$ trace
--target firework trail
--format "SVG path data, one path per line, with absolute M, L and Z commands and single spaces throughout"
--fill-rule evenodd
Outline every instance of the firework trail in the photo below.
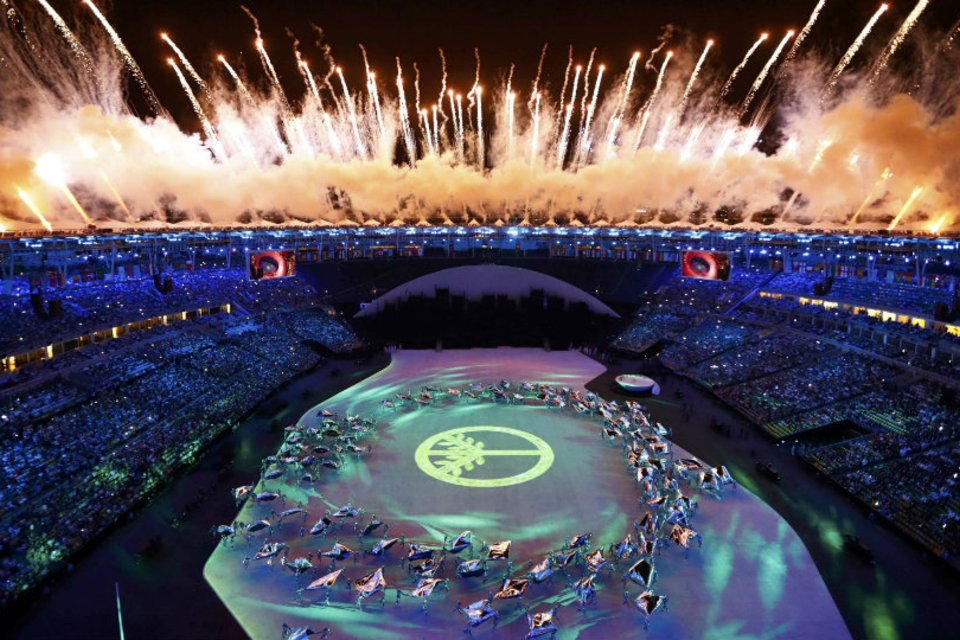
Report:
M 953 25 L 948 32 L 942 44 L 942 49 L 947 49 L 951 48 L 958 35 L 960 35 L 960 21 L 959 21 Z
M 925 190 L 925 186 L 918 186 L 913 189 L 911 194 L 898 213 L 889 225 L 887 231 L 893 231 L 901 221 L 911 210 L 913 206 Z
M 533 84 L 531 96 L 531 100 L 533 99 L 533 95 L 539 91 L 539 85 L 542 73 L 543 65 L 545 57 L 548 47 L 548 43 L 544 43 L 542 48 L 537 67 L 537 72 Z
M 434 146 L 438 155 L 440 152 L 440 146 L 438 128 L 438 104 L 434 104 L 432 107 L 433 129 L 434 139 Z
M 747 65 L 755 52 L 769 37 L 769 33 L 762 33 L 758 39 L 749 49 L 739 64 L 732 72 L 723 87 L 720 93 L 720 99 L 724 98 L 729 92 L 733 84 L 739 75 Z
M 616 114 L 618 118 L 622 117 L 627 106 L 634 79 L 636 69 L 641 53 L 637 51 L 631 56 L 629 64 Z
M 948 217 L 948 214 L 942 214 L 933 225 L 932 224 L 930 230 L 932 234 L 937 235 L 939 234 Z
M 634 154 L 638 151 L 640 147 L 648 124 L 652 109 L 660 92 L 661 91 L 667 67 L 673 55 L 672 51 L 668 51 L 660 68 L 654 88 L 650 96 L 642 108 L 637 117 L 641 119 L 641 123 L 636 135 L 633 148 Z
M 582 70 L 582 65 L 577 65 L 575 69 L 575 73 L 572 91 L 571 99 L 566 108 L 562 132 L 557 145 L 557 167 L 561 169 L 565 158 L 568 141 L 572 112 L 577 96 L 579 80 Z
M 476 95 L 477 125 L 477 144 L 478 166 L 481 173 L 484 169 L 485 157 L 484 138 L 482 112 L 482 87 L 477 86 L 475 91 Z
M 433 137 L 430 128 L 430 124 L 427 110 L 425 109 L 418 112 L 418 122 L 425 141 L 426 152 L 425 155 L 430 154 L 434 154 L 433 141 Z
M 223 160 L 224 154 L 220 145 L 214 129 L 193 92 L 186 78 L 173 58 L 167 58 L 168 64 L 174 71 L 192 107 L 201 123 L 201 125 L 214 153 Z
M 629 97 L 634 79 L 635 73 L 641 53 L 637 51 L 631 56 L 617 108 L 611 117 L 607 127 L 608 131 L 606 139 L 606 155 L 608 158 L 614 156 L 614 147 L 619 128 L 629 101 Z
M 381 104 L 375 72 L 369 71 L 367 75 L 367 89 L 373 106 L 379 134 L 381 141 L 385 134 L 385 126 Z M 399 59 L 398 61 L 398 74 L 399 72 Z
M 603 64 L 599 65 L 595 84 L 591 100 L 587 108 L 586 118 L 578 139 L 577 152 L 575 164 L 579 166 L 584 155 L 589 153 L 591 142 L 590 132 L 593 119 L 599 96 L 599 92 L 605 67 Z
M 508 131 L 508 159 L 512 159 L 514 147 L 515 123 L 515 109 L 516 93 L 512 91 L 508 91 L 506 96 Z
M 421 111 L 421 103 L 420 80 L 420 75 L 419 68 L 416 62 L 414 62 L 413 67 L 415 75 L 414 76 L 415 102 L 415 107 L 418 112 Z
M 80 215 L 87 225 L 93 224 L 91 220 L 68 186 L 69 179 L 60 163 L 60 159 L 52 154 L 44 154 L 35 161 L 34 173 L 47 183 L 61 191 L 61 192 L 71 205 Z
M 911 12 L 904 21 L 901 26 L 888 44 L 881 56 L 875 64 L 871 73 L 870 83 L 872 84 L 876 82 L 879 76 L 888 65 L 889 61 L 899 48 L 921 15 L 928 5 L 930 0 L 919 0 Z
M 665 120 L 663 126 L 658 134 L 657 139 L 654 145 L 654 149 L 659 152 L 664 150 L 666 146 L 666 142 L 671 131 L 674 118 L 675 118 L 674 114 L 669 114 Z
M 844 72 L 860 49 L 880 18 L 888 9 L 888 6 L 885 2 L 873 15 L 833 70 L 822 92 L 822 96 L 826 96 L 835 86 Z
M 785 218 L 787 214 L 792 208 L 797 200 L 801 192 L 795 190 L 792 194 L 787 202 L 783 208 L 781 214 L 781 218 Z
M 678 115 L 677 118 L 678 122 L 682 121 L 690 97 L 698 77 L 708 54 L 714 43 L 713 39 L 708 39 L 700 57 L 697 62 L 686 86 L 677 111 Z
M 448 89 L 447 93 L 451 114 L 453 133 L 453 142 L 456 142 L 459 151 L 459 140 L 460 136 L 457 118 L 457 113 L 455 103 L 455 95 L 453 89 Z
M 94 74 L 94 64 L 89 54 L 69 27 L 62 18 L 46 0 L 37 0 L 53 21 L 57 30 L 66 42 L 73 53 L 80 61 L 84 69 L 90 74 Z
M 875 181 L 861 205 L 847 223 L 848 227 L 855 224 L 861 214 L 874 199 L 877 190 L 893 176 L 889 168 L 885 168 L 880 177 Z
M 331 119 L 324 106 L 317 84 L 308 64 L 305 60 L 299 59 L 299 66 L 311 95 L 316 102 L 331 148 L 336 156 L 342 155 L 342 146 L 335 130 Z
M 438 110 L 442 120 L 442 125 L 445 126 L 448 119 L 443 109 L 443 102 L 444 98 L 447 93 L 447 66 L 444 52 L 442 48 L 438 48 L 439 55 L 441 63 L 441 85 L 437 100 Z M 451 101 L 451 112 L 452 110 L 452 99 Z
M 779 44 L 755 80 L 738 113 L 738 117 L 741 118 L 747 113 L 761 86 L 780 56 L 787 43 L 793 36 L 795 32 L 793 30 L 789 30 Z
M 564 103 L 566 96 L 566 92 L 569 82 L 570 71 L 573 65 L 573 48 L 571 44 L 568 48 L 568 59 L 564 74 L 564 78 L 558 104 L 561 108 Z M 562 123 L 564 110 L 558 107 L 556 117 L 555 130 L 560 131 Z M 533 100 L 533 96 L 537 91 L 536 85 L 539 81 L 539 72 L 538 79 L 535 84 L 533 93 L 531 95 L 531 101 Z
M 128 69 L 134 77 L 144 94 L 154 113 L 159 116 L 164 113 L 163 107 L 145 78 L 142 71 L 118 34 L 106 18 L 91 0 L 83 0 L 104 28 Z
M 681 152 L 680 156 L 681 162 L 686 162 L 692 157 L 695 146 L 703 132 L 706 126 L 706 122 L 701 122 L 693 127 Z
M 412 130 L 409 119 L 409 114 L 403 82 L 401 65 L 399 57 L 396 58 L 397 70 L 397 74 L 396 83 L 398 91 L 399 107 L 401 125 L 404 139 L 407 149 L 411 166 L 415 163 L 416 159 L 415 147 Z
M 564 110 L 565 115 L 562 132 L 557 149 L 557 168 L 562 170 L 566 152 L 566 143 L 569 133 L 573 104 L 571 101 Z
M 787 55 L 785 57 L 785 63 L 791 61 L 797 54 L 801 46 L 811 31 L 827 1 L 828 0 L 819 0 L 811 14 L 807 22 L 798 35 Z
M 828 138 L 819 141 L 815 155 L 807 171 L 807 172 L 812 174 L 821 163 L 827 151 L 832 147 L 835 142 L 833 139 Z
M 101 169 L 99 173 L 108 188 L 115 198 L 118 204 L 125 213 L 129 222 L 133 223 L 136 220 L 120 194 L 106 173 L 106 172 Z
M 474 82 L 467 94 L 468 104 L 467 117 L 472 130 L 474 129 L 473 120 L 473 108 L 475 105 L 475 94 L 480 82 L 480 60 L 479 49 L 475 47 L 474 50 L 474 54 L 476 62 L 475 71 L 475 77 Z
M 583 77 L 584 83 L 584 90 L 581 98 L 578 128 L 578 140 L 583 136 L 584 123 L 586 112 L 586 103 L 590 90 L 590 74 L 595 57 L 596 47 L 591 51 Z
M 465 136 L 463 112 L 462 95 L 458 93 L 456 96 L 456 111 L 458 126 L 458 137 L 459 151 L 461 160 L 465 159 Z
M 376 83 L 376 75 L 370 68 L 365 48 L 361 43 L 358 48 L 361 50 L 365 71 L 367 92 L 374 111 L 374 116 L 376 121 L 378 133 L 381 143 L 385 134 L 385 127 L 379 95 L 378 87 Z
M 335 71 L 339 77 L 343 92 L 355 141 L 357 152 L 360 157 L 366 157 L 366 151 L 361 137 L 353 98 L 350 94 L 341 66 L 336 66 Z
M 264 40 L 259 35 L 255 41 L 255 47 L 257 50 L 264 69 L 281 99 L 286 103 L 286 98 L 277 73 L 271 60 L 265 48 Z
M 36 205 L 28 194 L 19 187 L 15 187 L 16 192 L 21 200 L 33 214 L 48 232 L 53 232 L 53 227 Z
M 530 163 L 533 164 L 538 156 L 539 146 L 540 113 L 541 101 L 541 94 L 537 90 L 534 94 L 533 130 L 531 141 L 531 148 Z
M 217 55 L 217 60 L 224 66 L 228 73 L 234 81 L 242 97 L 251 103 L 254 103 L 254 98 L 245 85 L 235 70 L 221 53 L 220 55 Z
M 187 72 L 200 88 L 206 89 L 206 84 L 182 51 L 174 42 L 167 33 L 161 33 L 161 39 L 169 45 L 184 67 Z

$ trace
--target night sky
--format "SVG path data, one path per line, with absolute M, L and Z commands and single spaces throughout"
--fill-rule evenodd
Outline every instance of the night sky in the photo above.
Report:
M 474 81 L 474 47 L 481 49 L 481 84 L 488 86 L 502 80 L 511 62 L 516 63 L 514 87 L 530 88 L 543 43 L 550 42 L 543 75 L 548 86 L 561 84 L 569 45 L 574 45 L 575 61 L 586 63 L 591 47 L 598 47 L 597 62 L 607 63 L 609 73 L 622 74 L 633 51 L 640 49 L 646 58 L 666 24 L 679 28 L 671 43 L 680 44 L 690 35 L 699 47 L 708 36 L 718 41 L 709 63 L 731 69 L 761 32 L 769 29 L 773 43 L 789 28 L 801 29 L 817 0 L 602 0 L 575 3 L 540 0 L 469 2 L 434 0 L 405 1 L 339 0 L 246 0 L 246 5 L 258 16 L 269 53 L 290 96 L 299 97 L 304 90 L 294 62 L 288 28 L 301 40 L 303 54 L 318 74 L 321 58 L 312 25 L 320 26 L 353 91 L 362 89 L 362 58 L 357 44 L 364 44 L 380 77 L 381 90 L 392 96 L 396 55 L 402 59 L 409 97 L 412 93 L 413 61 L 419 65 L 425 105 L 439 92 L 440 64 L 437 47 L 445 50 L 451 85 L 465 92 Z M 221 72 L 214 57 L 221 52 L 238 68 L 245 66 L 257 83 L 266 84 L 253 44 L 253 25 L 235 0 L 117 0 L 112 7 L 100 4 L 142 66 L 162 101 L 188 127 L 189 107 L 164 59 L 171 53 L 158 37 L 165 29 L 204 76 Z M 845 49 L 880 3 L 876 0 L 830 0 L 805 46 L 838 53 Z M 958 0 L 934 0 L 921 21 L 922 27 L 944 30 L 960 18 Z M 896 0 L 875 32 L 874 46 L 884 44 L 915 4 L 914 0 Z M 88 11 L 78 3 L 51 0 L 66 15 L 73 10 L 87 18 Z M 753 61 L 758 71 L 766 56 L 758 55 Z

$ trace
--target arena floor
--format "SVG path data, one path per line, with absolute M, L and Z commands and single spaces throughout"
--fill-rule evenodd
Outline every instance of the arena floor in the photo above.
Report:
M 302 501 L 310 515 L 306 528 L 324 511 L 349 501 L 390 524 L 389 535 L 405 535 L 408 541 L 439 546 L 444 536 L 471 529 L 480 541 L 512 540 L 514 576 L 526 573 L 527 560 L 537 561 L 577 533 L 592 532 L 594 545 L 619 541 L 630 528 L 637 512 L 635 484 L 627 474 L 620 449 L 601 440 L 596 419 L 537 407 L 451 401 L 398 412 L 382 409 L 380 401 L 427 384 L 439 387 L 505 379 L 581 387 L 604 370 L 600 364 L 578 353 L 505 348 L 488 350 L 396 352 L 389 367 L 320 404 L 301 419 L 301 426 L 315 425 L 319 407 L 376 418 L 379 424 L 371 456 L 350 462 L 308 491 L 274 480 L 265 487 L 284 492 L 287 507 Z M 847 638 L 850 634 L 800 539 L 778 514 L 743 488 L 717 500 L 703 495 L 691 525 L 703 535 L 702 549 L 693 548 L 687 558 L 676 548 L 665 549 L 657 561 L 655 590 L 670 597 L 669 611 L 653 615 L 648 634 L 649 638 L 760 639 Z M 311 603 L 316 597 L 305 591 L 303 605 L 297 601 L 297 578 L 277 564 L 241 562 L 264 542 L 260 537 L 218 546 L 204 569 L 204 576 L 247 633 L 256 638 L 279 638 L 281 625 L 330 627 L 336 638 L 457 638 L 465 623 L 454 607 L 481 599 L 499 588 L 506 567 L 492 564 L 487 579 L 455 579 L 453 556 L 448 556 L 444 576 L 450 578 L 450 592 L 435 591 L 426 616 L 409 596 L 395 606 L 395 587 L 407 592 L 416 582 L 399 563 L 406 550 L 394 549 L 385 559 L 369 557 L 337 564 L 345 570 L 327 608 Z M 577 611 L 573 594 L 560 574 L 550 584 L 530 585 L 523 602 L 533 613 L 559 605 L 560 638 L 638 637 L 642 634 L 639 612 L 624 604 L 623 566 L 600 578 L 598 601 L 584 612 Z M 491 449 L 515 453 L 489 456 L 488 462 L 464 475 L 481 486 L 457 486 L 426 474 L 415 461 L 416 450 L 427 440 L 450 429 L 486 427 L 474 433 Z M 295 518 L 276 528 L 272 539 L 288 544 L 291 558 L 330 549 L 338 535 L 299 537 L 300 520 Z M 383 565 L 388 586 L 384 609 L 377 600 L 358 610 L 345 585 Z M 502 617 L 496 630 L 489 623 L 474 631 L 475 637 L 522 638 L 527 632 L 526 618 L 514 601 L 494 603 Z M 272 506 L 247 503 L 238 517 L 247 523 L 269 515 Z M 538 468 L 541 474 L 505 487 L 496 481 Z M 355 549 L 374 544 L 369 538 L 361 546 L 351 529 L 341 531 L 340 541 Z M 541 440 L 553 454 L 552 464 L 534 443 Z M 640 594 L 640 587 L 628 582 L 631 597 Z M 576 580 L 582 571 L 578 566 L 569 574 Z M 325 563 L 309 579 L 326 572 Z M 520 430 L 524 437 L 498 429 Z M 675 448 L 674 457 L 687 455 Z

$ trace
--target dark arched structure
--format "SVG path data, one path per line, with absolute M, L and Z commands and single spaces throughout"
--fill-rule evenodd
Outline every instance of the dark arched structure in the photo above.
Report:
M 433 347 L 438 345 L 456 347 L 509 345 L 560 348 L 598 343 L 607 333 L 619 324 L 620 315 L 601 300 L 567 282 L 541 272 L 514 266 L 484 264 L 480 265 L 461 265 L 428 273 L 401 284 L 364 305 L 354 317 L 354 322 L 369 335 L 379 337 L 382 341 L 412 347 Z

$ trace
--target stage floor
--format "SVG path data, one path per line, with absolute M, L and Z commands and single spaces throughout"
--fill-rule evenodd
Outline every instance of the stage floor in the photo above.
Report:
M 597 419 L 538 407 L 444 400 L 433 406 L 394 412 L 380 408 L 380 401 L 428 384 L 441 388 L 502 380 L 541 382 L 580 388 L 603 371 L 603 366 L 579 353 L 505 348 L 457 351 L 398 351 L 389 367 L 316 406 L 376 418 L 379 425 L 371 456 L 347 462 L 340 474 L 330 474 L 307 490 L 275 480 L 257 488 L 283 491 L 287 508 L 302 501 L 310 515 L 307 528 L 327 509 L 333 510 L 348 500 L 390 524 L 389 534 L 433 546 L 467 528 L 487 543 L 510 539 L 515 578 L 525 574 L 527 560 L 538 561 L 576 534 L 592 532 L 594 546 L 618 541 L 629 531 L 638 512 L 636 486 L 626 471 L 621 449 L 600 439 Z M 756 497 L 741 488 L 719 500 L 703 495 L 691 525 L 703 535 L 703 545 L 686 556 L 675 548 L 665 549 L 657 560 L 656 591 L 670 597 L 669 611 L 654 614 L 648 633 L 649 638 L 758 639 L 838 639 L 850 637 L 841 617 L 803 544 L 787 523 Z M 303 593 L 305 604 L 297 603 L 297 578 L 278 564 L 243 563 L 263 542 L 263 532 L 246 544 L 240 538 L 231 546 L 220 544 L 203 570 L 206 579 L 246 631 L 254 638 L 278 638 L 282 624 L 331 629 L 333 638 L 458 638 L 465 623 L 454 607 L 484 598 L 499 588 L 506 568 L 494 562 L 486 579 L 455 579 L 453 556 L 448 555 L 443 577 L 450 578 L 450 592 L 436 591 L 425 616 L 412 598 L 405 597 L 395 606 L 395 587 L 407 592 L 416 582 L 399 563 L 406 550 L 394 548 L 386 558 L 369 557 L 337 563 L 345 571 L 327 607 L 308 604 L 316 595 Z M 550 584 L 530 585 L 523 602 L 533 613 L 559 605 L 560 638 L 642 637 L 639 612 L 624 603 L 623 566 L 599 579 L 598 602 L 583 612 L 577 611 L 572 593 L 559 573 Z M 546 465 L 545 454 L 528 455 L 513 433 L 481 431 L 488 449 L 521 450 L 521 455 L 495 455 L 466 475 L 481 486 L 452 485 L 422 471 L 414 455 L 423 442 L 450 429 L 490 426 L 517 430 L 546 443 L 554 458 L 542 474 L 505 487 L 494 481 Z M 290 546 L 290 559 L 329 549 L 336 538 L 353 549 L 361 547 L 350 527 L 321 539 L 298 536 L 302 520 L 294 518 L 276 528 L 272 539 Z M 385 609 L 372 602 L 359 611 L 344 585 L 384 565 L 388 587 Z M 526 632 L 526 618 L 513 601 L 497 602 L 502 617 L 496 630 L 488 623 L 473 632 L 476 637 L 522 638 Z M 246 523 L 262 518 L 280 505 L 247 503 L 238 518 Z M 304 584 L 326 572 L 326 563 L 313 562 L 318 568 L 299 581 Z M 300 419 L 302 427 L 318 424 L 316 408 Z M 626 583 L 633 598 L 641 587 Z M 687 455 L 675 448 L 674 458 Z

